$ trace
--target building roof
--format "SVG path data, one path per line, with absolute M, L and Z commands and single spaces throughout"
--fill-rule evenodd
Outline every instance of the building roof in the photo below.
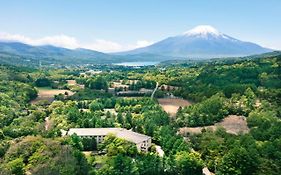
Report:
M 125 129 L 121 128 L 72 128 L 68 131 L 68 135 L 71 135 L 75 133 L 79 136 L 100 136 L 105 135 L 112 134 L 116 135 L 116 137 L 124 139 L 137 144 L 138 143 L 145 141 L 151 138 L 151 137 L 141 134 Z

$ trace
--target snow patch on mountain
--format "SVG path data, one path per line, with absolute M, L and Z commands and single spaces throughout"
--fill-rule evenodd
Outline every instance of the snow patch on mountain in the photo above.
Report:
M 201 35 L 202 36 L 212 35 L 217 36 L 222 36 L 223 34 L 218 31 L 218 30 L 213 27 L 209 25 L 201 25 L 199 26 L 198 26 L 184 33 L 184 35 L 189 36 Z

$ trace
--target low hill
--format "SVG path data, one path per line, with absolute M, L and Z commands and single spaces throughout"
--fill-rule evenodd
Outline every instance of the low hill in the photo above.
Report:
M 0 42 L 0 63 L 4 63 L 17 64 L 21 63 L 32 64 L 37 64 L 40 62 L 43 64 L 94 64 L 109 63 L 116 62 L 115 56 L 113 56 L 103 53 L 91 50 L 83 49 L 68 49 L 49 45 L 41 46 L 33 46 L 26 44 L 18 42 Z

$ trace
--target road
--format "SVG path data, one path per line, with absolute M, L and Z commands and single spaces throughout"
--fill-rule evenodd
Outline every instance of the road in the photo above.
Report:
M 50 121 L 49 117 L 46 117 L 45 120 L 45 130 L 48 130 L 50 127 Z
M 151 95 L 151 99 L 155 98 L 154 97 L 154 95 L 158 88 L 159 84 L 160 83 L 156 82 L 156 86 Z
M 161 146 L 156 145 L 156 147 L 155 145 L 156 151 L 160 157 L 163 157 L 164 156 L 164 152 L 161 147 Z

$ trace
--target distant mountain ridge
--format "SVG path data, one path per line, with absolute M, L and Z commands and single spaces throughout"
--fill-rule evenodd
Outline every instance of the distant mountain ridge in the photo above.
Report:
M 256 54 L 260 54 L 273 51 L 271 49 L 265 48 L 253 43 L 249 42 L 244 42 L 224 34 L 220 32 L 214 28 L 210 26 L 198 26 L 180 35 L 172 37 L 170 37 L 146 47 L 140 48 L 133 50 L 125 52 L 117 53 L 123 55 L 133 55 L 143 53 L 161 55 L 175 57 L 193 58 L 197 59 L 204 58 L 225 57 L 229 57 L 246 56 Z
M 64 64 L 62 63 L 69 64 L 91 64 L 110 63 L 115 61 L 115 57 L 101 52 L 91 50 L 83 49 L 68 49 L 49 45 L 41 46 L 33 46 L 26 44 L 18 42 L 0 42 L 0 57 L 4 55 L 12 55 L 20 57 L 24 60 L 39 60 L 44 63 L 53 64 L 51 63 L 58 64 Z
M 113 53 L 109 54 L 81 48 L 73 49 L 69 49 L 50 45 L 38 46 L 34 46 L 18 42 L 6 41 L 0 41 L 0 64 L 31 64 L 35 65 L 40 63 L 45 64 L 71 65 L 86 64 L 105 64 L 125 62 L 136 61 L 155 61 L 178 60 L 188 60 L 186 59 L 198 60 L 214 58 L 239 57 L 261 54 L 273 51 L 272 49 L 265 48 L 253 43 L 241 41 L 222 33 L 210 26 L 198 26 L 178 36 L 170 37 L 146 47 L 136 49 L 129 51 L 118 53 Z
M 127 56 L 115 55 L 108 54 L 92 50 L 80 48 L 74 49 L 70 49 L 48 45 L 40 46 L 33 46 L 26 44 L 18 42 L 14 42 L 0 41 L 0 64 L 26 64 L 39 65 L 39 63 L 50 65 L 51 64 L 65 65 L 86 64 L 107 64 L 124 62 L 137 61 L 163 61 L 171 59 L 175 59 L 168 56 L 164 56 L 153 54 L 146 54 L 146 53 L 134 55 Z

